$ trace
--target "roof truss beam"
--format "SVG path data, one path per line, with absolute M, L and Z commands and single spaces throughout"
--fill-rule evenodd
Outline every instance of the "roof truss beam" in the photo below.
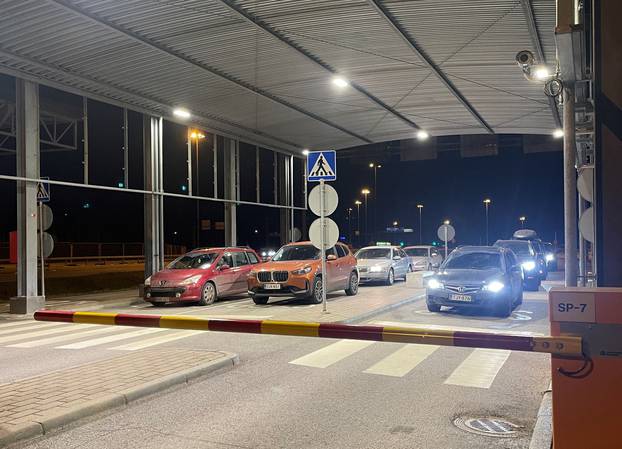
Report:
M 258 87 L 244 81 L 235 78 L 229 74 L 221 70 L 186 56 L 177 51 L 106 20 L 94 14 L 89 13 L 83 10 L 66 0 L 47 0 L 96 24 L 107 28 L 132 39 L 135 41 L 167 54 L 203 70 L 211 74 L 227 81 L 246 91 L 269 100 L 280 105 L 296 111 L 306 116 L 367 143 L 373 143 L 369 139 L 345 128 L 312 112 L 306 110 L 296 105 L 282 99 Z
M 470 103 L 441 69 L 423 50 L 409 33 L 384 5 L 380 0 L 368 0 L 368 2 L 377 12 L 392 28 L 401 39 L 408 44 L 417 55 L 451 93 L 462 104 L 481 126 L 485 128 L 490 134 L 495 134 L 491 127 Z

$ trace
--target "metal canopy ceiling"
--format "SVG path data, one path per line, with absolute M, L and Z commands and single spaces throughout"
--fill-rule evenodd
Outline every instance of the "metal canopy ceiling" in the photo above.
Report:
M 555 59 L 554 31 L 555 3 L 547 0 L 0 0 L 0 71 L 37 79 L 45 83 L 169 117 L 174 107 L 182 106 L 192 111 L 194 123 L 270 147 L 298 151 L 302 148 L 344 148 L 372 142 L 412 138 L 419 128 L 433 135 L 500 133 L 548 134 L 560 123 L 555 108 L 544 95 L 540 84 L 527 81 L 513 61 L 518 50 L 529 49 L 550 65 Z M 339 89 L 331 80 L 337 74 L 349 80 L 350 86 Z

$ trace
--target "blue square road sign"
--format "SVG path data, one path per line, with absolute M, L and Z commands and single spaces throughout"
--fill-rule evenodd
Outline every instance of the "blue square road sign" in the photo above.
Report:
M 307 180 L 310 182 L 317 182 L 321 180 L 328 181 L 332 181 L 336 180 L 336 153 L 333 149 L 324 151 L 310 152 L 307 157 Z

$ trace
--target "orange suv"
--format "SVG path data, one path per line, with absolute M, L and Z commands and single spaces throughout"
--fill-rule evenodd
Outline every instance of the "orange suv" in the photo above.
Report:
M 248 282 L 248 293 L 256 304 L 266 304 L 271 296 L 276 297 L 293 297 L 308 298 L 314 303 L 322 303 L 323 278 L 321 268 L 320 251 L 309 242 L 296 242 L 284 246 L 267 262 L 258 266 L 249 273 Z M 326 251 L 327 263 L 327 292 L 342 290 L 349 296 L 356 295 L 358 291 L 359 279 L 355 258 L 345 245 L 338 243 L 332 248 Z

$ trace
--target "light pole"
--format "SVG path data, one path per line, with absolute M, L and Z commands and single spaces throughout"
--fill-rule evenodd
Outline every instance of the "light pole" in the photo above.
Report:
M 382 165 L 371 162 L 369 165 L 370 168 L 373 168 L 374 172 L 374 190 L 375 194 L 374 205 L 373 230 L 372 235 L 377 229 L 377 215 L 378 201 L 377 178 L 377 169 L 382 167 Z
M 483 200 L 483 202 L 485 206 L 486 228 L 486 245 L 489 245 L 489 206 L 492 202 L 491 199 L 487 198 Z
M 365 230 L 364 235 L 368 233 L 368 195 L 371 193 L 369 189 L 365 188 L 360 192 L 364 195 L 365 201 Z
M 360 234 L 361 236 L 360 227 L 360 207 L 362 203 L 360 200 L 356 200 L 355 203 L 355 204 L 357 207 L 357 231 L 359 243 L 360 245 Z
M 421 204 L 417 204 L 417 207 L 419 211 L 419 243 L 421 246 L 422 242 L 422 210 L 424 206 Z
M 193 131 L 190 135 L 190 139 L 195 139 L 195 149 L 196 171 L 196 195 L 200 196 L 199 160 L 199 140 L 205 138 L 205 135 L 197 131 Z M 195 234 L 196 242 L 195 247 L 200 246 L 200 218 L 199 205 L 199 201 L 197 198 L 196 203 L 196 236 Z
M 351 245 L 352 242 L 352 231 L 351 218 L 352 208 L 347 208 L 348 218 L 349 237 L 349 241 Z
M 447 258 L 448 254 L 448 230 L 447 226 L 450 225 L 450 220 L 445 220 L 444 223 L 445 226 L 444 231 L 445 251 L 445 259 Z
M 521 223 L 521 226 L 523 229 L 526 221 L 526 216 L 522 216 L 518 218 Z

